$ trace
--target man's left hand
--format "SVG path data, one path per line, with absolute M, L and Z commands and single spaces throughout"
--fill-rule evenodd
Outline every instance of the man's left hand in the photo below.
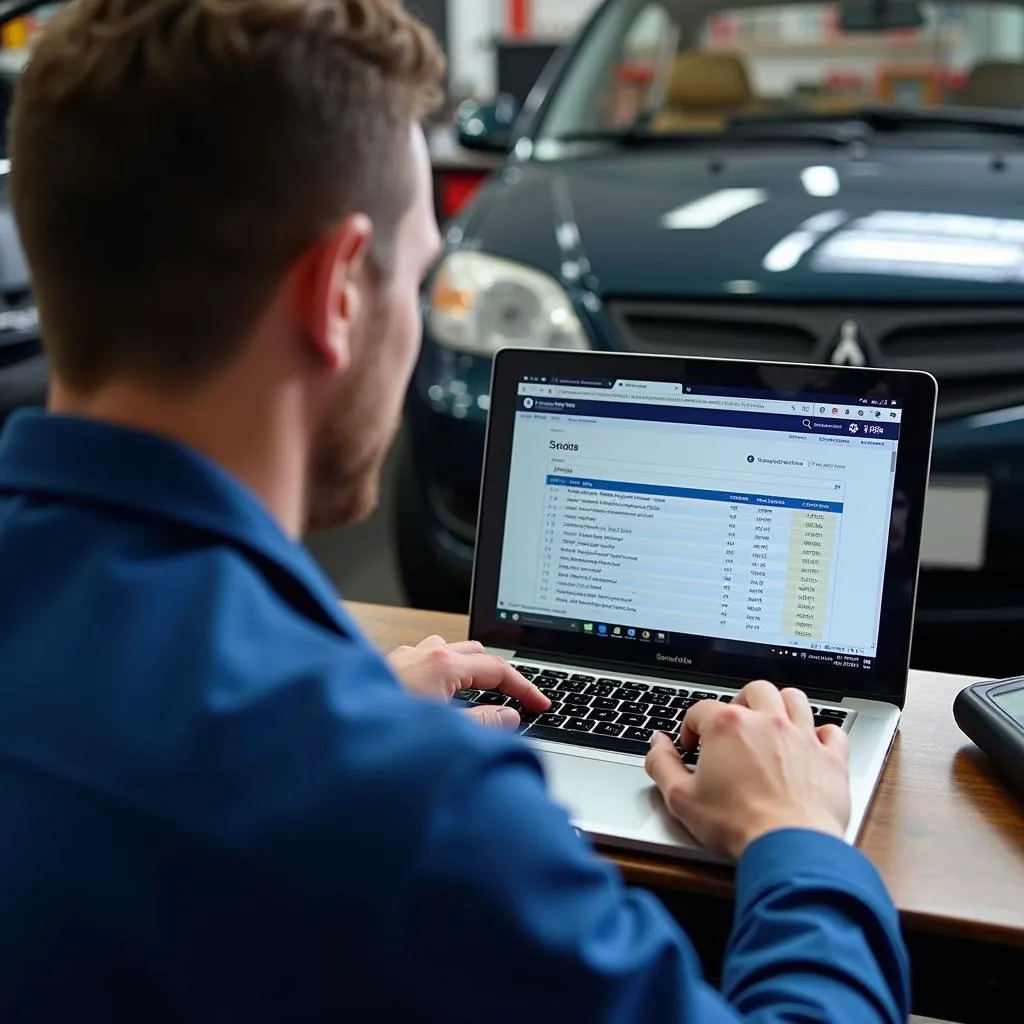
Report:
M 426 698 L 447 701 L 452 699 L 459 690 L 473 689 L 500 692 L 518 701 L 526 711 L 545 712 L 550 706 L 550 701 L 530 682 L 503 659 L 488 654 L 480 643 L 473 641 L 447 643 L 441 636 L 432 636 L 415 647 L 403 646 L 394 651 L 388 659 L 392 669 L 408 691 Z M 468 713 L 483 725 L 514 730 L 520 723 L 519 714 L 513 707 L 475 707 Z

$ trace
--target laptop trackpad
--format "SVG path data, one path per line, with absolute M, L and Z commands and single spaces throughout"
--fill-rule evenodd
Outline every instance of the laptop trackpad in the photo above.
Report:
M 571 817 L 578 823 L 597 824 L 630 831 L 639 830 L 655 809 L 652 785 L 641 764 L 634 766 L 612 762 L 579 754 L 568 755 L 538 750 L 547 775 L 549 789 L 554 799 L 569 811 Z

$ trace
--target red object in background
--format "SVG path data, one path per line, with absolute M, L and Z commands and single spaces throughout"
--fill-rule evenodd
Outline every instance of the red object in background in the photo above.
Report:
M 617 77 L 622 84 L 627 85 L 648 86 L 653 82 L 655 75 L 655 69 L 653 65 L 647 64 L 632 63 L 619 65 L 617 72 Z
M 960 70 L 946 70 L 944 74 L 944 79 L 943 86 L 947 95 L 954 94 L 963 88 L 967 77 L 967 72 Z
M 858 94 L 864 92 L 864 79 L 859 73 L 848 71 L 833 71 L 826 75 L 823 83 L 827 91 L 831 93 Z
M 468 171 L 440 171 L 440 185 L 439 205 L 441 218 L 446 220 L 456 215 L 469 201 L 487 178 L 488 172 L 472 170 Z
M 513 39 L 521 39 L 532 35 L 532 0 L 507 0 L 507 8 L 508 36 Z

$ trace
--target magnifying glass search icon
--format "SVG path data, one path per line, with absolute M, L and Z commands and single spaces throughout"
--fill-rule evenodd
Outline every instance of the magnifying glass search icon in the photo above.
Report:
M 803 419 L 803 425 L 806 429 L 810 430 L 812 427 L 812 422 L 808 419 Z

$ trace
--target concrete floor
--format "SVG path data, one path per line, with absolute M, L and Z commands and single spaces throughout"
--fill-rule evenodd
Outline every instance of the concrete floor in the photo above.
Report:
M 394 458 L 386 466 L 382 481 L 381 502 L 375 515 L 363 524 L 309 537 L 306 544 L 345 599 L 392 605 L 407 605 L 398 578 L 393 548 L 391 527 L 394 489 Z

